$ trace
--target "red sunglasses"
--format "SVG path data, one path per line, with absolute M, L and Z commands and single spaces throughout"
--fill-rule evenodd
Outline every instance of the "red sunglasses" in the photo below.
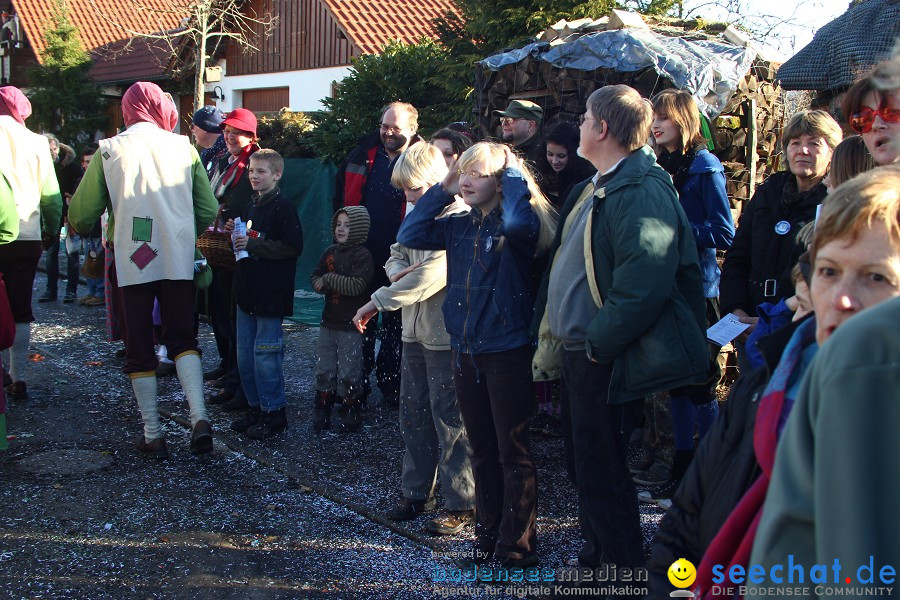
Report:
M 888 106 L 875 110 L 864 106 L 861 111 L 851 116 L 849 123 L 852 130 L 857 133 L 868 133 L 872 128 L 876 115 L 881 117 L 884 122 L 891 123 L 895 123 L 900 122 L 900 109 Z

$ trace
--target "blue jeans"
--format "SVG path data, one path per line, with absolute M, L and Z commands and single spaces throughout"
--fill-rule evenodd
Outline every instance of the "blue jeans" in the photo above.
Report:
M 281 317 L 260 317 L 246 313 L 237 306 L 237 361 L 244 392 L 249 405 L 258 406 L 265 412 L 272 412 L 282 408 L 286 405 L 283 369 L 283 334 Z
M 95 278 L 86 278 L 87 285 L 88 291 L 88 295 L 99 298 L 105 298 L 105 283 L 103 278 L 93 279 Z

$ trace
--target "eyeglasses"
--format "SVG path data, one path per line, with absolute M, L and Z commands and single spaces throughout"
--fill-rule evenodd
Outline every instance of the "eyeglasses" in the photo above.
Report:
M 590 120 L 596 120 L 592 117 L 585 114 L 584 114 L 577 116 L 577 122 L 578 126 L 582 126 L 584 122 Z
M 483 179 L 497 176 L 493 173 L 485 174 L 475 171 L 467 171 L 459 170 L 457 171 L 460 176 L 464 176 L 470 179 Z
M 396 134 L 394 135 L 401 133 L 402 129 L 401 127 L 393 126 L 389 126 L 381 123 L 380 129 L 382 132 Z
M 864 106 L 861 111 L 851 116 L 849 124 L 852 130 L 857 133 L 867 133 L 871 131 L 876 115 L 881 117 L 884 122 L 891 123 L 895 123 L 900 122 L 900 109 L 889 106 L 876 110 Z
M 517 121 L 523 120 L 523 118 L 504 117 L 500 117 L 500 121 L 502 125 L 507 125 Z

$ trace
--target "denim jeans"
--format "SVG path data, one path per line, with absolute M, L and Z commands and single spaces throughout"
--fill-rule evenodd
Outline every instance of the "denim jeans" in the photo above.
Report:
M 264 412 L 273 412 L 284 407 L 286 403 L 283 369 L 283 359 L 284 355 L 282 317 L 262 317 L 249 314 L 237 307 L 237 362 L 245 396 L 250 406 L 259 406 Z
M 104 298 L 105 291 L 104 278 L 86 278 L 88 293 L 89 296 L 100 298 Z

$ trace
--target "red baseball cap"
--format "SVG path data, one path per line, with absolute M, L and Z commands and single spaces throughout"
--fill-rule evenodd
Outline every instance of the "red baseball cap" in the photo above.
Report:
M 225 118 L 220 125 L 220 128 L 224 130 L 225 126 L 228 125 L 240 130 L 251 133 L 255 136 L 257 132 L 257 120 L 253 112 L 244 108 L 236 108 L 227 114 Z

